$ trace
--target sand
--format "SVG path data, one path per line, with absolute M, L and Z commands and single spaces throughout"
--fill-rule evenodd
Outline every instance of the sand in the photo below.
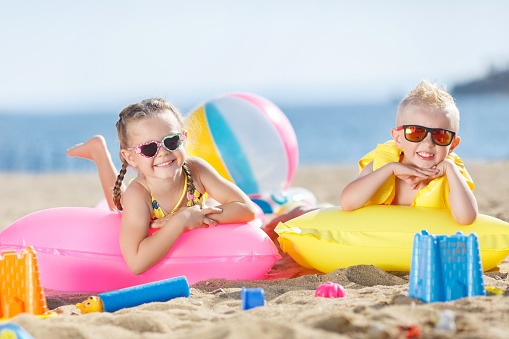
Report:
M 261 281 L 229 281 L 222 279 L 212 279 L 191 285 L 191 298 L 179 298 L 161 303 L 151 303 L 111 313 L 80 314 L 73 304 L 87 298 L 89 294 L 67 293 L 47 290 L 46 295 L 49 307 L 58 311 L 59 316 L 42 320 L 27 314 L 17 316 L 11 321 L 22 326 L 36 338 L 284 338 L 405 338 L 416 334 L 414 330 L 418 328 L 423 338 L 507 338 L 509 331 L 509 298 L 505 295 L 467 298 L 445 303 L 424 303 L 408 297 L 408 272 L 385 272 L 373 266 L 361 265 L 342 269 L 326 274 L 299 266 L 286 254 Z M 45 208 L 61 206 L 94 206 L 103 196 L 96 174 L 4 174 L 0 175 L 0 230 L 24 215 Z M 475 182 L 480 212 L 509 221 L 509 181 L 507 177 L 509 162 L 477 163 L 465 162 Z M 336 167 L 300 168 L 292 186 L 310 189 L 322 203 L 338 204 L 340 193 L 344 186 L 356 176 L 356 167 Z M 266 305 L 246 311 L 241 310 L 241 286 L 264 288 Z M 509 286 L 509 263 L 506 259 L 499 267 L 484 274 L 485 284 L 506 291 Z M 316 286 L 329 281 L 340 283 L 346 289 L 347 298 L 314 298 Z M 434 328 L 443 310 L 451 310 L 455 316 L 455 331 L 441 331 Z

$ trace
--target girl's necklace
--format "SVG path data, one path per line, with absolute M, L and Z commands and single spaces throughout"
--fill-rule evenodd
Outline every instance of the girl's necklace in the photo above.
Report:
M 161 204 L 157 203 L 157 204 L 165 216 L 171 215 L 174 214 L 179 207 L 183 199 L 186 194 L 187 188 L 187 181 L 188 181 L 186 173 L 184 171 L 184 182 L 183 191 L 181 196 L 179 200 L 171 211 L 171 213 L 168 213 L 167 211 Z

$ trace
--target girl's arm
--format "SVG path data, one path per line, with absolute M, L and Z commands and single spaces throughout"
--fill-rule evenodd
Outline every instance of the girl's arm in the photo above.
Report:
M 441 170 L 441 174 L 446 176 L 450 187 L 449 198 L 449 204 L 451 209 L 451 213 L 456 222 L 464 225 L 468 225 L 472 223 L 476 220 L 478 213 L 478 205 L 475 196 L 457 167 L 452 160 L 446 159 L 436 167 Z
M 135 274 L 141 274 L 161 261 L 168 253 L 179 237 L 184 231 L 200 227 L 205 227 L 215 223 L 205 216 L 214 212 L 214 208 L 202 209 L 199 205 L 183 209 L 174 215 L 166 221 L 165 226 L 149 237 L 151 211 L 152 207 L 150 194 L 146 190 L 140 183 L 133 182 L 127 189 L 123 197 L 123 206 L 124 208 L 119 239 L 121 251 L 125 261 L 130 270 Z
M 223 212 L 206 215 L 210 218 L 221 224 L 226 223 L 234 223 L 247 222 L 253 220 L 256 212 L 254 204 L 244 192 L 238 187 L 229 181 L 223 178 L 212 166 L 202 159 L 194 157 L 188 157 L 188 162 L 191 173 L 195 181 L 197 188 L 201 188 L 211 196 L 215 200 L 221 204 L 218 208 Z

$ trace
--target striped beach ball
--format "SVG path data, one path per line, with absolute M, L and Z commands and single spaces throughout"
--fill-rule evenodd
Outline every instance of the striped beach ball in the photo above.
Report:
M 234 183 L 249 195 L 253 195 L 285 189 L 289 187 L 298 165 L 298 147 L 295 133 L 289 121 L 282 111 L 275 105 L 262 97 L 251 94 L 237 93 L 221 96 L 206 102 L 193 111 L 187 118 L 188 132 L 189 141 L 187 147 L 188 154 L 202 158 L 210 164 L 225 178 Z

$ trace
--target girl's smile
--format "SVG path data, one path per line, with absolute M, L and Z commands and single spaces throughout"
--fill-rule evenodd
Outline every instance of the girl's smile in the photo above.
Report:
M 154 167 L 168 167 L 172 165 L 174 163 L 175 159 L 173 159 L 173 160 L 165 162 L 160 164 L 154 165 Z

